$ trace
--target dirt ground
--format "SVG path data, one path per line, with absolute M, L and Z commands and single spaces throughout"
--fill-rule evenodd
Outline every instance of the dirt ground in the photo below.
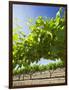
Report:
M 24 77 L 24 81 L 22 79 L 23 76 L 21 74 L 20 81 L 18 80 L 18 76 L 15 76 L 13 77 L 13 86 L 25 86 L 25 85 L 59 84 L 59 83 L 65 83 L 65 68 L 62 69 L 58 69 L 54 71 L 54 73 L 52 74 L 52 77 L 50 78 L 50 74 L 49 71 L 42 72 L 42 74 L 40 74 L 40 72 L 35 73 L 32 75 L 32 80 L 29 80 L 30 79 L 30 76 L 28 74 L 27 75 L 25 75 L 25 77 Z M 28 79 L 28 80 L 27 80 Z

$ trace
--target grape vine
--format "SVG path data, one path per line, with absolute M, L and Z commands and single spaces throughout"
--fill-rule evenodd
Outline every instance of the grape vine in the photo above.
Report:
M 61 62 L 64 62 L 65 60 L 66 53 L 65 52 L 65 46 L 66 48 L 65 43 L 65 21 L 64 14 L 61 18 L 62 8 L 60 8 L 55 17 L 56 18 L 46 18 L 46 19 L 41 16 L 37 16 L 39 17 L 35 20 L 35 23 L 32 23 L 34 22 L 30 20 L 28 23 L 29 23 L 29 28 L 31 33 L 27 36 L 25 34 L 22 30 L 22 27 L 18 26 L 17 27 L 13 29 L 13 61 L 12 59 L 13 67 L 13 73 L 14 75 L 19 74 L 19 75 L 28 73 L 30 74 L 30 78 L 31 80 L 31 76 L 34 72 L 41 71 L 49 70 L 50 74 L 50 78 L 51 76 L 51 75 L 56 68 L 59 67 L 61 68 L 65 66 L 64 65 L 63 63 L 55 63 L 47 65 L 40 66 L 36 65 L 32 67 L 31 65 L 30 67 L 31 63 L 32 63 L 36 62 L 37 64 L 41 57 L 42 58 L 48 59 L 52 60 L 61 59 Z

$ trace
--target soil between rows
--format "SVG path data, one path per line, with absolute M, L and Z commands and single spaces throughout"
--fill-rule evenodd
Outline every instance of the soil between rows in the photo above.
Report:
M 30 81 L 29 78 L 30 80 L 28 73 L 26 76 L 25 74 L 24 81 L 22 79 L 23 76 L 21 74 L 20 80 L 18 80 L 18 76 L 14 76 L 13 79 L 13 86 L 23 86 L 32 85 L 36 85 L 49 84 L 54 84 L 65 83 L 65 68 L 62 69 L 58 69 L 54 71 L 54 74 L 53 72 L 51 79 L 50 76 L 49 71 L 42 72 L 42 74 L 40 74 L 40 72 L 35 73 L 32 75 L 32 79 Z

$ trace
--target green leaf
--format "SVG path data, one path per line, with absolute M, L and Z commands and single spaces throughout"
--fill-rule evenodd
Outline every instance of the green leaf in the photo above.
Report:
M 13 36 L 13 40 L 16 41 L 18 40 L 18 34 L 14 34 Z

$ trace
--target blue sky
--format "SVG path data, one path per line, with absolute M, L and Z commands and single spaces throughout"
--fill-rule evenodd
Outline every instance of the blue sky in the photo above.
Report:
M 32 6 L 32 5 L 19 5 L 19 4 L 15 4 L 13 5 L 13 29 L 16 25 L 14 24 L 16 23 L 23 27 L 22 30 L 23 30 L 23 32 L 25 32 L 26 35 L 28 35 L 30 33 L 30 31 L 26 23 L 27 23 L 30 18 L 36 19 L 38 16 L 49 17 L 49 18 L 52 18 L 52 17 L 54 18 L 56 16 L 57 11 L 59 10 L 60 7 L 54 7 L 54 6 Z M 41 59 L 41 61 L 39 62 L 40 64 L 46 64 L 52 61 L 51 60 L 48 61 L 48 60 Z M 15 19 L 17 19 L 17 22 L 15 22 Z M 64 10 L 63 11 L 64 11 Z M 15 23 L 14 22 L 15 22 Z

